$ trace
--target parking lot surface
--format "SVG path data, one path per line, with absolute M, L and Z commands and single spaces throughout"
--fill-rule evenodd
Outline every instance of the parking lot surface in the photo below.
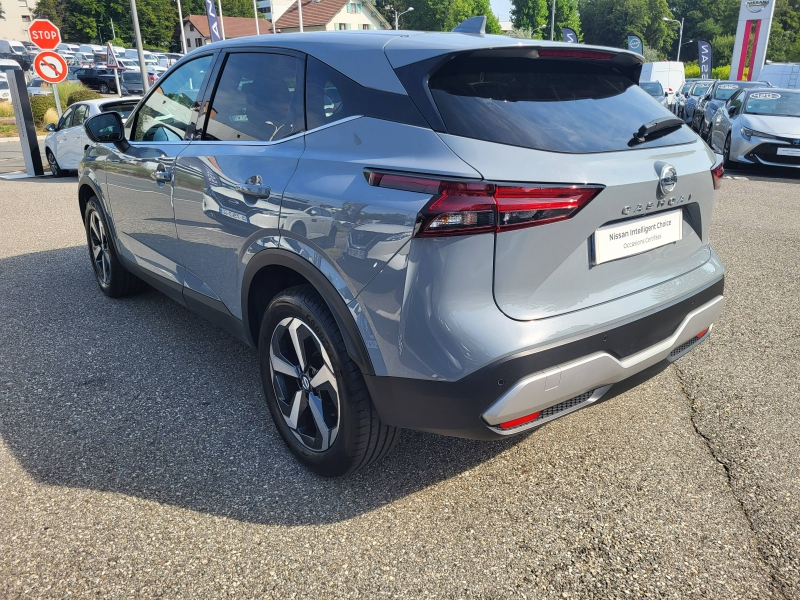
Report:
M 800 598 L 800 267 L 800 211 L 797 181 L 748 176 L 725 180 L 715 214 L 711 240 L 727 268 L 726 310 L 707 341 L 679 362 L 612 390 L 605 401 L 556 421 L 531 434 L 500 442 L 476 442 L 407 432 L 389 458 L 345 480 L 323 480 L 300 469 L 283 445 L 263 404 L 255 352 L 153 290 L 123 301 L 104 298 L 94 282 L 78 212 L 75 179 L 0 182 L 0 208 L 4 216 L 0 241 L 0 597 L 332 598 L 337 597 L 480 598 Z

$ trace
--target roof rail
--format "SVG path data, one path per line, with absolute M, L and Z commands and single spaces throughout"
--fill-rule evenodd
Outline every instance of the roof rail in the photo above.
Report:
M 477 16 L 468 19 L 462 22 L 451 31 L 453 32 L 484 35 L 487 21 L 487 16 Z

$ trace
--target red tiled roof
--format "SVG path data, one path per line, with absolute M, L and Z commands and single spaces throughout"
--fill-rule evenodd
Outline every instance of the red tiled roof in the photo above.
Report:
M 328 24 L 333 18 L 346 4 L 347 0 L 301 0 L 302 6 L 303 23 L 304 27 L 323 26 Z M 277 29 L 286 28 L 299 28 L 299 22 L 297 4 L 296 1 L 276 22 Z
M 228 17 L 222 16 L 222 23 L 225 33 L 226 39 L 255 35 L 256 31 L 254 18 Z M 206 15 L 188 15 L 183 22 L 190 22 L 193 27 L 205 38 L 210 38 L 210 32 Z M 259 28 L 260 34 L 272 34 L 272 25 L 270 21 L 262 19 L 259 22 Z

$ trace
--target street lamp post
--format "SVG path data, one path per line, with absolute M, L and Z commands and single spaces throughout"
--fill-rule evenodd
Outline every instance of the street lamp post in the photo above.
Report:
M 679 24 L 680 28 L 679 39 L 679 44 L 677 53 L 676 62 L 680 62 L 680 54 L 682 43 L 682 37 L 684 25 L 684 17 L 679 21 L 675 19 L 671 19 L 666 17 L 662 17 L 662 20 L 666 22 L 673 22 Z
M 185 54 L 187 53 L 186 40 L 183 20 L 182 13 L 181 0 L 177 0 L 177 7 L 179 19 L 180 30 L 182 46 L 181 51 Z
M 551 18 L 551 22 L 550 41 L 554 41 L 554 33 L 555 11 L 555 6 L 556 0 L 552 0 Z
M 414 8 L 410 7 L 406 10 L 400 13 L 399 14 L 395 8 L 391 5 L 387 5 L 386 8 L 394 12 L 395 30 L 399 30 L 399 17 L 405 14 L 414 10 Z

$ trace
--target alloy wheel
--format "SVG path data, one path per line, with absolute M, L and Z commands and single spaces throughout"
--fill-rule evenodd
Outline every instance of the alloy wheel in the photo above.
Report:
M 280 410 L 286 424 L 298 441 L 309 450 L 322 453 L 333 444 L 338 433 L 340 418 L 339 390 L 331 361 L 319 338 L 301 319 L 289 317 L 282 320 L 272 333 L 270 344 L 270 369 L 273 386 Z
M 60 169 L 55 158 L 53 154 L 48 150 L 46 156 L 51 172 L 54 177 L 58 177 L 60 173 Z
M 106 234 L 105 229 L 98 213 L 96 211 L 91 213 L 89 224 L 89 236 L 91 255 L 95 272 L 98 278 L 103 285 L 109 285 L 110 281 L 110 273 L 111 269 L 109 257 L 108 238 Z

